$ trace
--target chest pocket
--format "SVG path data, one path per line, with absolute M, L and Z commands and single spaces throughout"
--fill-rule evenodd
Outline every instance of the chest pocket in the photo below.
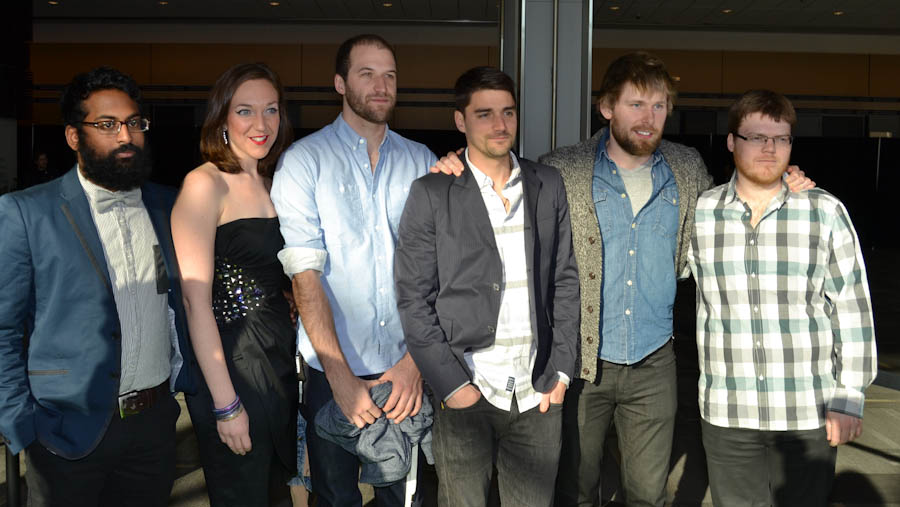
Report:
M 402 215 L 409 192 L 410 186 L 409 182 L 395 182 L 390 184 L 387 190 L 386 203 L 387 213 L 391 229 L 395 235 Z
M 661 190 L 656 203 L 657 220 L 654 226 L 654 231 L 658 234 L 666 238 L 670 238 L 676 236 L 679 213 L 680 198 L 678 192 L 677 187 L 673 184 Z
M 612 211 L 610 208 L 610 202 L 608 201 L 609 191 L 607 190 L 599 190 L 594 193 L 594 209 L 600 230 L 603 235 L 608 235 L 613 233 L 612 226 Z

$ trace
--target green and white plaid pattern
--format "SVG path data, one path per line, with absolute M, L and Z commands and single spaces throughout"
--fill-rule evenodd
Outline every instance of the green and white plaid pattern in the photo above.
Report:
M 715 426 L 764 430 L 805 430 L 823 427 L 827 409 L 862 417 L 865 388 L 873 381 L 877 369 L 872 312 L 865 267 L 854 228 L 841 201 L 819 188 L 804 193 L 790 193 L 786 185 L 769 205 L 756 228 L 750 227 L 751 210 L 735 195 L 734 180 L 703 193 L 698 201 L 688 266 L 697 281 L 697 332 L 700 372 L 699 397 L 701 416 Z

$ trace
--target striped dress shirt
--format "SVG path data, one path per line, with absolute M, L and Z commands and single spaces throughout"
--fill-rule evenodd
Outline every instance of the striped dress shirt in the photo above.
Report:
M 148 213 L 142 202 L 137 206 L 127 206 L 120 202 L 113 203 L 108 209 L 98 210 L 97 202 L 102 194 L 115 194 L 89 181 L 78 171 L 78 176 L 86 195 L 102 246 L 109 274 L 121 329 L 121 372 L 119 392 L 123 394 L 135 390 L 142 390 L 159 385 L 169 377 L 171 372 L 170 357 L 172 353 L 171 334 L 173 330 L 166 292 L 159 293 L 157 289 L 157 271 L 154 247 L 159 243 Z M 139 202 L 140 188 L 132 191 L 137 193 Z
M 702 418 L 714 426 L 763 430 L 808 430 L 823 427 L 827 410 L 862 417 L 865 388 L 872 382 L 877 370 L 873 322 L 867 278 L 857 236 L 844 206 L 837 198 L 820 189 L 792 194 L 784 183 L 780 193 L 772 199 L 756 227 L 751 226 L 751 208 L 736 195 L 734 176 L 730 182 L 703 193 L 698 201 L 688 266 L 697 281 L 697 334 L 700 372 L 699 401 Z

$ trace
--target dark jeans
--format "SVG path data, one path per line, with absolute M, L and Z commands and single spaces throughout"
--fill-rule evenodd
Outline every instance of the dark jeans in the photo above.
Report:
M 556 506 L 599 506 L 603 453 L 603 449 L 610 423 L 614 420 L 621 457 L 621 473 L 626 501 L 629 506 L 662 506 L 666 500 L 665 487 L 668 474 L 677 404 L 676 367 L 672 340 L 637 364 L 628 366 L 598 360 L 598 376 L 596 384 L 574 379 L 566 394 L 563 419 L 563 441 L 557 489 Z
M 53 454 L 37 441 L 28 446 L 25 452 L 29 507 L 117 507 L 126 505 L 140 507 L 163 507 L 167 505 L 175 477 L 175 424 L 181 409 L 174 397 L 166 397 L 153 407 L 139 414 L 120 419 L 117 409 L 103 437 L 97 446 L 87 457 L 76 460 L 68 460 Z
M 714 505 L 722 507 L 752 507 L 763 506 L 818 507 L 827 505 L 834 475 L 837 450 L 829 445 L 824 427 L 806 431 L 762 431 L 756 430 L 718 427 L 701 420 L 702 438 L 706 454 L 711 492 Z
M 311 480 L 313 493 L 317 496 L 317 507 L 349 507 L 362 505 L 362 498 L 358 488 L 360 462 L 357 456 L 345 450 L 339 445 L 320 437 L 315 430 L 315 416 L 324 405 L 333 399 L 333 394 L 324 373 L 310 367 L 304 387 L 304 402 L 301 409 L 308 423 L 306 437 Z M 390 486 L 382 488 L 374 488 L 376 505 L 380 507 L 399 507 L 403 505 L 406 482 L 401 480 Z M 372 380 L 380 375 L 361 377 L 367 380 Z
M 552 504 L 554 486 L 560 450 L 562 409 L 560 405 L 551 405 L 547 413 L 541 413 L 537 407 L 519 414 L 514 401 L 511 411 L 502 410 L 493 406 L 482 397 L 473 406 L 457 410 L 441 407 L 440 403 L 435 403 L 435 419 L 433 429 L 433 444 L 438 480 L 438 502 L 441 507 L 482 507 L 487 504 L 493 465 L 497 465 L 500 500 L 503 505 L 546 507 Z

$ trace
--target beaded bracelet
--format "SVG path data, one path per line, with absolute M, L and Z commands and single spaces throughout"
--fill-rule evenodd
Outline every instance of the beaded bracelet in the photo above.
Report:
M 241 408 L 241 402 L 240 397 L 236 395 L 235 399 L 231 403 L 224 407 L 219 409 L 213 407 L 213 414 L 217 420 L 229 420 L 235 417 L 239 412 L 239 408 Z

